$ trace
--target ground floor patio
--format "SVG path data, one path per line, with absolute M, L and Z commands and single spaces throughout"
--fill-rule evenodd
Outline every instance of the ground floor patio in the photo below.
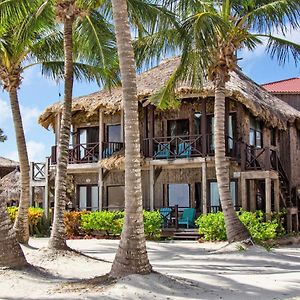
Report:
M 145 299 L 176 299 L 264 299 L 297 299 L 300 295 L 300 248 L 296 246 L 291 246 L 275 249 L 271 252 L 255 247 L 245 252 L 232 249 L 224 253 L 215 250 L 222 248 L 225 243 L 169 242 L 148 242 L 148 252 L 154 270 L 160 273 L 143 276 L 132 275 L 108 287 L 86 283 L 80 286 L 76 283 L 68 284 L 63 283 L 80 279 L 103 275 L 109 271 L 118 245 L 119 240 L 75 240 L 67 242 L 71 247 L 97 259 L 65 255 L 53 260 L 42 250 L 36 249 L 47 245 L 47 239 L 31 239 L 30 244 L 34 248 L 24 248 L 28 259 L 31 263 L 49 270 L 49 275 L 43 270 L 39 272 L 23 272 L 5 270 L 0 272 L 0 299 L 7 299 Z

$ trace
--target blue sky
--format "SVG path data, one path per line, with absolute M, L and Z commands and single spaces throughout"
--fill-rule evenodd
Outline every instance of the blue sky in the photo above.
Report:
M 42 77 L 39 68 L 35 67 L 25 73 L 23 83 L 19 92 L 19 98 L 28 148 L 30 161 L 44 161 L 46 156 L 50 155 L 51 146 L 54 142 L 54 136 L 52 130 L 48 131 L 37 124 L 38 115 L 49 105 L 59 100 L 59 93 L 63 94 L 63 86 L 58 84 L 54 81 Z M 284 67 L 278 66 L 277 62 L 270 59 L 264 52 L 264 45 L 257 48 L 254 52 L 243 51 L 239 56 L 241 58 L 240 65 L 244 73 L 258 83 L 264 83 L 294 77 L 300 77 L 300 67 L 296 68 L 292 62 L 288 63 Z M 8 137 L 6 142 L 0 144 L 0 155 L 11 159 L 18 160 L 16 149 L 15 137 L 7 93 L 0 91 L 0 126 Z M 99 90 L 97 84 L 75 82 L 74 87 L 74 96 L 84 95 Z M 288 38 L 296 43 L 300 43 L 300 31 L 289 33 Z

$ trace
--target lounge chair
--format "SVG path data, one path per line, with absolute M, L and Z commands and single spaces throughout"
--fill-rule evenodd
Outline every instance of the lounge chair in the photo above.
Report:
M 159 146 L 158 147 L 157 151 L 155 151 L 154 157 L 157 158 L 167 158 L 167 160 L 170 156 L 170 144 L 168 143 L 161 143 L 157 145 Z
M 192 148 L 190 144 L 185 142 L 178 144 L 178 151 L 177 155 L 181 157 L 187 157 L 187 158 L 191 156 Z
M 162 225 L 164 228 L 169 226 L 168 225 L 171 223 L 172 219 L 171 216 L 172 212 L 172 208 L 168 207 L 162 207 L 164 208 L 160 208 L 160 210 L 159 210 L 162 217 Z
M 178 220 L 178 225 L 185 225 L 187 229 L 188 228 L 192 227 L 192 229 L 195 225 L 194 220 L 195 222 L 196 210 L 193 208 L 185 208 L 182 215 Z

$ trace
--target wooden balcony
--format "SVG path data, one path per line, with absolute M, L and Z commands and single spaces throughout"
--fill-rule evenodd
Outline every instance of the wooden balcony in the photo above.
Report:
M 102 142 L 102 154 L 100 158 L 99 149 L 99 143 L 92 143 L 84 144 L 70 145 L 69 150 L 68 163 L 71 164 L 96 163 L 103 158 L 108 158 L 116 152 L 121 150 L 124 146 L 124 143 L 114 142 Z M 57 147 L 56 145 L 52 147 L 51 156 L 51 164 L 53 165 L 57 163 Z

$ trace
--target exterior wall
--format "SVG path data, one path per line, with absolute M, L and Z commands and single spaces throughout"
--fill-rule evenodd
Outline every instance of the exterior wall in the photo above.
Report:
M 287 103 L 296 109 L 300 111 L 300 95 L 298 94 L 272 94 Z

